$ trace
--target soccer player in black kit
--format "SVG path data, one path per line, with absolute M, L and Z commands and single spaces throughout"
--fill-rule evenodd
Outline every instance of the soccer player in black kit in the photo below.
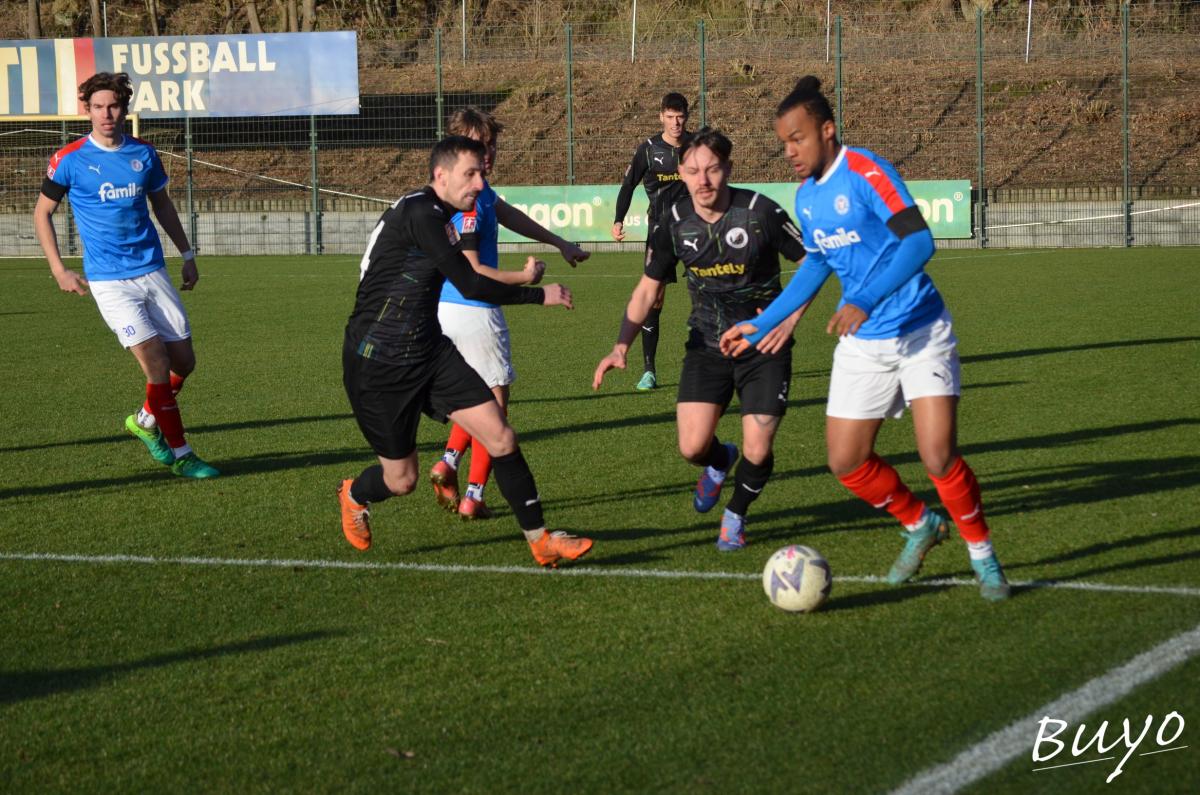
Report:
M 678 173 L 678 154 L 691 136 L 686 127 L 688 116 L 688 102 L 682 94 L 671 92 L 663 97 L 659 114 L 662 132 L 646 140 L 639 145 L 626 172 L 618 195 L 612 237 L 619 242 L 625 239 L 624 223 L 637 183 L 642 182 L 649 200 L 647 240 L 648 251 L 655 226 L 661 219 L 663 209 L 688 195 Z M 665 280 L 642 326 L 642 342 L 644 361 L 644 372 L 636 387 L 637 391 L 649 391 L 657 387 L 656 354 L 658 345 L 660 317 L 664 298 Z
M 704 468 L 695 488 L 693 504 L 697 512 L 706 513 L 717 504 L 726 475 L 738 459 L 737 445 L 722 442 L 714 435 L 718 422 L 736 391 L 741 403 L 743 449 L 735 474 L 735 490 L 723 515 L 717 548 L 727 552 L 745 546 L 745 514 L 766 484 L 773 467 L 773 438 L 786 409 L 791 371 L 792 330 L 808 306 L 802 306 L 771 332 L 771 338 L 747 359 L 724 356 L 719 349 L 720 336 L 730 324 L 753 318 L 781 292 L 779 255 L 796 262 L 804 257 L 804 247 L 797 227 L 778 204 L 756 192 L 729 186 L 731 143 L 721 132 L 704 128 L 682 147 L 679 170 L 691 196 L 669 205 L 653 238 L 643 277 L 630 298 L 616 345 L 595 369 L 593 388 L 598 390 L 608 369 L 625 369 L 627 352 L 664 282 L 673 280 L 677 262 L 683 262 L 692 308 L 677 401 L 678 449 L 686 460 Z
M 437 313 L 442 284 L 448 278 L 464 296 L 497 304 L 539 304 L 572 308 L 571 293 L 560 284 L 531 288 L 508 285 L 476 273 L 462 252 L 452 217 L 456 211 L 471 211 L 483 186 L 484 145 L 464 136 L 449 136 L 433 147 L 430 160 L 431 184 L 404 196 L 385 211 L 372 233 L 360 266 L 360 277 L 355 306 L 346 327 L 343 354 L 343 382 L 359 428 L 378 457 L 378 464 L 366 468 L 357 478 L 344 480 L 338 489 L 343 534 L 360 551 L 370 548 L 369 504 L 412 492 L 419 477 L 416 448 L 417 426 L 422 413 L 440 421 L 453 420 L 484 445 L 491 457 L 498 488 L 510 505 L 538 563 L 548 567 L 579 558 L 591 548 L 592 540 L 547 531 L 536 486 L 512 429 L 484 381 L 465 361 L 440 328 Z

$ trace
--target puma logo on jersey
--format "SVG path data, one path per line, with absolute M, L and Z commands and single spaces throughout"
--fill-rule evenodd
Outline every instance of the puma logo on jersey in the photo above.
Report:
M 660 165 L 664 164 L 664 156 L 660 155 L 655 155 L 654 157 L 654 161 Z
M 696 241 L 690 239 L 686 239 L 682 241 L 683 246 L 691 248 L 698 253 L 698 245 Z
M 94 171 L 99 175 L 101 172 L 100 167 L 97 165 L 88 165 L 87 168 Z
M 811 220 L 812 216 L 811 209 L 807 207 L 801 209 L 803 215 Z

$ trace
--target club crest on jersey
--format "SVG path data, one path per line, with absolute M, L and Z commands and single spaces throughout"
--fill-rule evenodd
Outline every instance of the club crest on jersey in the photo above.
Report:
M 846 215 L 850 209 L 850 202 L 847 196 L 843 194 L 838 194 L 834 201 L 834 208 L 837 213 L 841 215 Z
M 453 223 L 446 223 L 445 227 L 444 227 L 449 241 L 451 245 L 457 245 L 460 241 L 460 237 Z
M 137 159 L 130 160 L 130 166 L 134 172 L 138 172 L 142 171 L 144 166 L 141 161 Z
M 734 227 L 725 233 L 725 241 L 729 246 L 738 249 L 745 248 L 749 241 L 748 233 L 742 227 Z
M 473 214 L 469 215 L 464 215 L 462 221 L 462 233 L 466 234 L 475 232 L 477 228 L 477 217 Z
M 850 246 L 861 241 L 860 235 L 854 230 L 846 230 L 839 226 L 833 234 L 827 234 L 821 229 L 814 230 L 813 239 L 822 250 L 829 251 Z

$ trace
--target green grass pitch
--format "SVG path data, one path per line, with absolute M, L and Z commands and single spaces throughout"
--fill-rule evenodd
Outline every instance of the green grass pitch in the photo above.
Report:
M 831 283 L 798 329 L 790 409 L 778 436 L 776 474 L 749 516 L 749 548 L 731 555 L 714 550 L 719 511 L 701 517 L 689 504 L 696 472 L 675 451 L 674 402 L 688 300 L 681 284 L 669 289 L 659 359 L 662 390 L 637 395 L 635 363 L 592 394 L 591 370 L 612 345 L 640 257 L 599 254 L 575 272 L 551 259 L 551 275 L 573 288 L 578 309 L 509 308 L 518 378 L 511 413 L 553 526 L 594 537 L 597 546 L 575 569 L 609 577 L 539 574 L 494 483 L 488 493 L 499 518 L 469 525 L 437 510 L 428 486 L 374 508 L 375 548 L 359 554 L 340 537 L 334 487 L 372 461 L 340 388 L 340 340 L 357 281 L 357 258 L 202 258 L 199 288 L 186 296 L 200 364 L 179 399 L 194 447 L 225 474 L 208 483 L 176 479 L 121 428 L 144 390 L 138 368 L 103 325 L 91 299 L 59 294 L 42 260 L 0 261 L 0 792 L 338 791 L 445 792 L 887 792 L 1200 622 L 1200 273 L 1196 249 L 1068 251 L 942 251 L 928 267 L 954 314 L 965 371 L 959 442 L 980 479 L 997 551 L 1019 588 L 1007 604 L 986 604 L 973 586 L 928 583 L 971 574 L 960 539 L 933 551 L 917 584 L 893 589 L 865 578 L 884 574 L 901 543 L 889 518 L 854 500 L 824 468 L 823 407 L 833 342 L 823 331 L 839 291 Z M 1037 726 L 1028 725 L 1026 751 L 965 790 L 978 793 L 1195 792 L 1200 778 L 1200 659 L 1194 657 L 1086 717 L 1089 736 L 1107 719 L 1111 743 L 1122 725 L 1177 712 L 1188 722 L 1174 752 L 1155 754 L 1153 731 L 1110 786 L 1114 760 L 1039 771 L 1030 756 Z M 756 578 L 770 552 L 790 542 L 817 547 L 836 576 L 830 601 L 815 615 L 790 616 L 769 605 Z M 917 460 L 908 419 L 885 424 L 878 447 L 922 498 L 937 499 Z M 432 466 L 448 429 L 425 420 L 420 435 L 421 468 Z M 1112 591 L 1048 587 L 1045 582 L 1109 584 Z M 738 438 L 736 414 L 722 421 L 721 437 Z M 365 562 L 419 567 L 336 568 Z M 102 562 L 115 554 L 148 560 Z

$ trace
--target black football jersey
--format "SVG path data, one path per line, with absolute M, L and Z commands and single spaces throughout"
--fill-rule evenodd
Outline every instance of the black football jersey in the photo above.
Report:
M 681 137 L 680 146 L 673 146 L 665 141 L 660 133 L 639 145 L 630 164 L 627 168 L 618 195 L 615 222 L 623 222 L 630 206 L 636 184 L 642 182 L 649 200 L 649 221 L 656 221 L 665 208 L 688 195 L 687 190 L 678 173 L 679 155 L 680 149 L 691 137 L 691 133 L 685 132 Z
M 719 221 L 710 224 L 697 215 L 690 197 L 669 206 L 653 236 L 645 265 L 645 275 L 659 281 L 673 281 L 677 263 L 682 263 L 692 303 L 689 326 L 692 330 L 691 344 L 701 344 L 712 349 L 718 349 L 720 335 L 733 324 L 752 319 L 781 292 L 779 255 L 796 262 L 804 257 L 803 243 L 797 226 L 783 209 L 771 199 L 750 190 L 731 187 L 731 204 Z
M 543 303 L 543 289 L 510 286 L 477 274 L 461 251 L 460 239 L 452 220 L 455 210 L 443 204 L 430 186 L 403 196 L 384 212 L 371 235 L 360 265 L 360 276 L 355 305 L 346 328 L 346 337 L 362 356 L 390 364 L 405 365 L 423 362 L 434 350 L 442 332 L 436 315 L 443 282 L 449 278 L 465 297 L 498 304 Z

